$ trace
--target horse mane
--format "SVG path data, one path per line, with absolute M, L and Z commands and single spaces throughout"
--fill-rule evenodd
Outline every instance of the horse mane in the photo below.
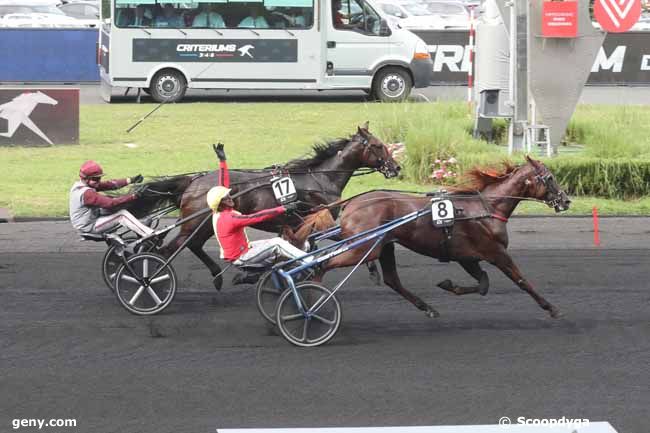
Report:
M 299 158 L 288 161 L 283 167 L 289 169 L 304 168 L 312 168 L 317 166 L 336 155 L 340 151 L 344 149 L 350 142 L 350 139 L 340 138 L 321 143 L 317 143 L 312 146 L 313 155 L 305 158 Z
M 465 172 L 462 177 L 458 185 L 453 187 L 449 188 L 451 192 L 458 193 L 470 193 L 484 190 L 487 186 L 500 183 L 509 178 L 519 167 L 508 160 L 501 162 L 500 166 L 477 166 Z

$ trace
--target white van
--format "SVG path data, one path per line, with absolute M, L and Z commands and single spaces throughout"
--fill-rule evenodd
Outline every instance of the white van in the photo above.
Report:
M 231 0 L 216 0 L 199 3 L 169 3 L 165 0 L 111 0 L 103 9 L 104 13 L 112 11 L 112 20 L 105 20 L 101 27 L 98 58 L 104 99 L 110 102 L 111 86 L 141 88 L 159 102 L 175 102 L 182 99 L 187 88 L 216 89 L 363 89 L 381 101 L 399 101 L 407 98 L 412 88 L 428 86 L 433 78 L 432 62 L 426 45 L 419 37 L 395 24 L 389 24 L 383 13 L 368 0 L 264 0 L 244 2 Z

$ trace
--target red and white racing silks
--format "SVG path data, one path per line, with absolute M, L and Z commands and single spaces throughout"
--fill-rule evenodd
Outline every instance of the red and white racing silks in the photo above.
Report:
M 245 231 L 246 227 L 264 222 L 285 213 L 285 207 L 279 206 L 251 214 L 244 215 L 233 209 L 227 209 L 214 214 L 213 217 L 213 225 L 215 234 L 221 250 L 221 258 L 230 261 L 235 261 L 250 249 L 250 244 Z M 220 166 L 219 181 L 222 187 L 229 187 L 230 185 L 228 169 L 226 161 L 220 161 Z

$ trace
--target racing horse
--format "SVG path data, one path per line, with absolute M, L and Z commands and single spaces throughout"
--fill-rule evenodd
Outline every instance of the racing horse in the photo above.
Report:
M 553 175 L 543 163 L 526 157 L 526 164 L 517 167 L 506 162 L 501 170 L 475 168 L 466 173 L 466 183 L 450 192 L 446 197 L 452 201 L 457 215 L 454 225 L 446 231 L 433 225 L 430 214 L 390 231 L 387 235 L 367 257 L 366 262 L 379 258 L 385 283 L 430 317 L 438 317 L 437 311 L 418 297 L 403 287 L 397 272 L 394 242 L 418 253 L 445 261 L 455 261 L 479 283 L 475 286 L 462 287 L 449 280 L 442 281 L 438 286 L 457 295 L 476 293 L 486 296 L 489 286 L 488 274 L 480 267 L 480 261 L 486 261 L 494 265 L 526 292 L 545 310 L 553 317 L 558 317 L 558 309 L 537 293 L 524 277 L 507 251 L 508 244 L 507 221 L 521 200 L 542 201 L 559 212 L 569 209 L 570 202 L 568 196 L 558 185 Z M 384 191 L 372 191 L 352 198 L 345 206 L 340 217 L 342 239 L 346 238 L 418 210 L 431 206 L 431 198 L 413 196 L 398 192 Z M 372 246 L 368 243 L 332 258 L 323 264 L 316 279 L 320 281 L 325 273 L 331 269 L 356 265 Z
M 398 175 L 400 167 L 394 160 L 386 145 L 369 131 L 367 121 L 363 126 L 359 126 L 354 134 L 348 138 L 334 140 L 313 146 L 313 156 L 291 160 L 283 165 L 257 170 L 244 170 L 230 169 L 230 185 L 233 195 L 239 192 L 249 191 L 235 199 L 235 208 L 245 214 L 277 206 L 277 202 L 272 190 L 270 180 L 277 175 L 290 176 L 295 185 L 300 209 L 308 209 L 340 199 L 343 190 L 355 172 L 362 167 L 378 171 L 388 179 Z M 187 246 L 208 268 L 213 276 L 221 274 L 221 267 L 202 249 L 205 242 L 214 235 L 212 224 L 202 224 L 203 218 L 195 218 L 182 225 L 179 233 L 161 250 L 161 254 L 169 254 L 177 249 L 194 231 L 199 229 Z M 177 185 L 187 185 L 178 201 L 182 218 L 206 208 L 206 193 L 214 186 L 218 185 L 219 172 L 218 170 L 188 181 L 188 177 L 178 177 L 175 181 Z M 279 233 L 284 226 L 295 227 L 302 221 L 297 215 L 283 215 L 273 220 L 253 227 L 265 231 Z M 221 284 L 220 279 L 215 279 L 214 283 L 218 290 Z M 173 182 L 165 188 L 172 190 Z

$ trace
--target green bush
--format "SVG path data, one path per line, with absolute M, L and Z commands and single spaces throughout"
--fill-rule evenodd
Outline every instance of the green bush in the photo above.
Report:
M 546 165 L 555 175 L 559 183 L 569 195 L 587 195 L 607 198 L 626 199 L 632 199 L 650 195 L 650 160 L 624 159 L 606 159 L 579 157 L 565 157 L 545 161 Z

